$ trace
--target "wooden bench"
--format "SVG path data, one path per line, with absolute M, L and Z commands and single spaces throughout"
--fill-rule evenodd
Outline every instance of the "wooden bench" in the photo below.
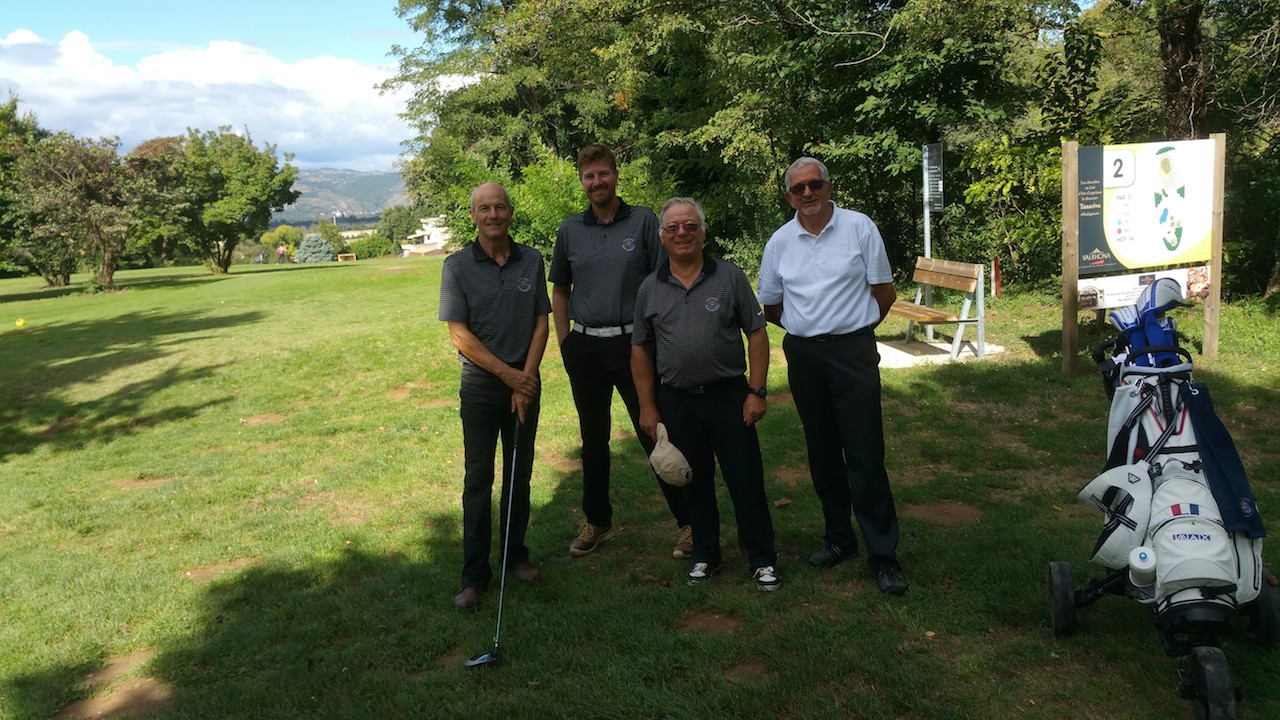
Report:
M 977 326 L 976 357 L 980 359 L 985 357 L 985 326 L 983 268 L 982 264 L 977 264 L 918 257 L 913 277 L 914 282 L 919 283 L 914 303 L 898 300 L 891 306 L 890 313 L 908 318 L 908 326 L 904 339 L 910 340 L 916 324 L 927 326 L 938 324 L 957 324 L 950 355 L 957 359 L 962 343 L 963 332 L 966 325 L 972 324 Z M 932 286 L 964 292 L 964 298 L 958 315 L 929 305 Z M 976 304 L 976 311 L 973 317 L 969 314 Z
M 355 262 L 357 259 L 355 254 L 345 253 L 337 255 L 337 262 Z

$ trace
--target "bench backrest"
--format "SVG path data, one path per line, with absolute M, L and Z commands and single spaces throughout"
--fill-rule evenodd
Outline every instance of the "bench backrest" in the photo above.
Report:
M 975 292 L 981 268 L 978 264 L 941 260 L 934 258 L 918 257 L 913 278 L 915 282 L 957 290 L 968 293 Z

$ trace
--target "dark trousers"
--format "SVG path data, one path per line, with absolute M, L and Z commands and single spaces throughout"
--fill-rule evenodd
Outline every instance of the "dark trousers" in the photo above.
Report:
M 881 406 L 881 387 L 874 333 L 868 329 L 847 335 L 802 338 L 788 334 L 783 341 L 790 387 L 805 433 L 811 477 L 823 510 L 826 542 L 846 550 L 856 548 L 857 540 L 850 521 L 851 506 L 867 546 L 868 560 L 895 559 L 899 533 L 898 521 L 884 464 L 884 441 Z
M 582 508 L 588 523 L 599 526 L 612 526 L 612 508 L 610 500 L 610 477 L 611 455 L 610 443 L 612 398 L 615 387 L 625 404 L 637 437 L 647 456 L 653 451 L 654 441 L 639 426 L 639 403 L 630 368 L 631 335 L 622 335 L 611 338 L 596 338 L 575 331 L 569 333 L 561 347 L 561 353 L 577 410 L 582 442 L 581 456 L 583 475 Z M 682 491 L 663 483 L 654 476 L 679 527 L 689 524 L 689 515 Z
M 720 565 L 720 519 L 714 482 L 716 460 L 734 506 L 740 547 L 751 569 L 776 564 L 773 527 L 764 488 L 763 467 L 756 427 L 743 424 L 743 406 L 748 390 L 746 378 L 737 377 L 709 386 L 700 394 L 660 385 L 656 393 L 659 411 L 671 441 L 685 456 L 692 469 L 692 482 L 684 487 L 693 529 L 693 561 Z
M 512 391 L 498 377 L 475 365 L 463 364 L 460 393 L 465 462 L 463 497 L 463 547 L 464 561 L 460 586 L 485 589 L 493 576 L 489 561 L 492 533 L 491 501 L 497 441 L 501 436 L 503 453 L 499 527 L 500 548 L 508 552 L 507 562 L 512 565 L 529 559 L 525 539 L 530 513 L 530 485 L 539 408 L 536 401 L 526 412 L 525 422 L 518 430 L 514 495 L 511 489 L 512 476 L 511 457 L 516 433 L 517 415 L 511 411 Z M 506 537 L 507 514 L 510 513 L 510 537 Z

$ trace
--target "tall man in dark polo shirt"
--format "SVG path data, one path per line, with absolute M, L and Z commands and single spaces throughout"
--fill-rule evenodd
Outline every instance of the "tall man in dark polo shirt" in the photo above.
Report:
M 500 545 L 517 580 L 526 585 L 537 581 L 540 571 L 532 565 L 524 542 L 530 513 L 530 484 L 540 400 L 539 368 L 549 333 L 549 308 L 543 259 L 535 249 L 514 242 L 507 233 L 514 214 L 510 197 L 501 185 L 486 182 L 473 190 L 470 214 L 478 230 L 477 241 L 448 257 L 443 265 L 439 319 L 448 322 L 450 337 L 462 364 L 460 394 L 465 463 L 463 502 L 463 566 L 459 591 L 453 600 L 457 609 L 473 609 L 492 578 L 489 556 L 491 541 L 491 497 L 497 439 L 501 435 L 504 457 L 500 501 Z M 517 460 L 514 477 L 510 463 L 514 449 Z M 510 512 L 510 537 L 505 536 Z
M 857 541 L 850 518 L 851 508 L 866 541 L 868 560 L 882 592 L 899 596 L 908 590 L 896 556 L 899 526 L 885 465 L 878 350 L 873 332 L 897 297 L 884 243 L 876 226 L 865 214 L 840 208 L 831 201 L 832 185 L 827 169 L 818 159 L 798 158 L 786 172 L 785 196 L 797 215 L 774 233 L 764 249 L 759 280 L 759 298 L 767 318 L 787 330 L 783 344 L 792 394 L 805 431 L 812 482 L 822 505 L 825 525 L 824 546 L 809 558 L 810 565 L 829 568 L 857 552 Z
M 762 459 L 755 425 L 765 413 L 769 347 L 765 318 L 741 269 L 704 254 L 705 214 L 692 198 L 672 198 L 662 207 L 661 234 L 668 257 L 641 285 L 636 300 L 632 346 L 632 370 L 641 405 L 640 426 L 654 438 L 659 420 L 666 425 L 671 442 L 685 455 L 692 469 L 692 481 L 685 489 L 693 525 L 693 565 L 686 578 L 692 583 L 708 580 L 721 564 L 719 518 L 714 482 L 717 459 L 735 509 L 739 542 L 759 590 L 772 591 L 779 586 L 772 524 L 764 488 Z M 747 335 L 747 352 L 744 357 L 742 335 Z M 750 381 L 746 376 L 750 359 Z
M 617 165 L 613 153 L 604 145 L 589 145 L 581 150 L 577 160 L 580 182 L 590 202 L 589 208 L 564 220 L 558 231 L 549 271 L 556 333 L 578 414 L 582 444 L 583 495 L 582 507 L 585 518 L 577 538 L 568 546 L 571 556 L 585 556 L 616 534 L 610 497 L 610 443 L 612 398 L 615 387 L 623 400 L 646 455 L 653 451 L 654 441 L 638 425 L 639 405 L 631 373 L 631 338 L 635 296 L 641 281 L 655 269 L 661 256 L 656 217 L 648 208 L 628 205 L 617 196 Z M 683 559 L 692 552 L 690 520 L 682 490 L 657 481 L 680 531 L 672 556 Z

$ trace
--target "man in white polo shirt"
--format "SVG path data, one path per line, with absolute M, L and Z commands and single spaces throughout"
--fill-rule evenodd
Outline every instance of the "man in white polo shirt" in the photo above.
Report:
M 837 207 L 831 200 L 832 186 L 827 168 L 815 158 L 798 158 L 787 171 L 785 197 L 797 214 L 774 233 L 764 250 L 757 293 L 767 319 L 788 331 L 783 343 L 790 386 L 805 432 L 811 477 L 825 516 L 824 546 L 809 558 L 810 565 L 830 568 L 858 551 L 850 516 L 851 507 L 866 544 L 868 562 L 882 592 L 900 596 L 908 590 L 897 557 L 899 525 L 885 467 L 879 360 L 874 331 L 896 299 L 891 270 L 880 231 L 865 214 Z

